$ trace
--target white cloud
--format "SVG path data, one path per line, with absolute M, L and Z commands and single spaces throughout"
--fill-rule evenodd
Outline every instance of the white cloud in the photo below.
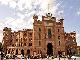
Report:
M 77 12 L 78 16 L 80 15 L 80 11 Z
M 3 36 L 2 32 L 1 34 L 0 32 L 0 42 L 2 42 Z
M 15 15 L 16 13 L 15 18 L 17 16 L 20 18 L 16 18 L 16 19 L 12 17 L 7 17 L 3 20 L 0 21 L 0 26 L 1 28 L 0 29 L 2 29 L 6 26 L 12 28 L 13 30 L 17 30 L 25 28 L 32 28 L 33 19 L 32 18 L 33 14 L 37 13 L 35 14 L 40 15 L 40 17 L 44 14 L 48 12 L 48 4 L 50 4 L 49 7 L 49 11 L 54 15 L 55 15 L 57 10 L 59 9 L 57 8 L 61 5 L 60 4 L 59 2 L 58 5 L 56 1 L 58 0 L 0 0 L 0 1 L 2 5 L 6 5 L 11 8 L 15 10 Z M 1 34 L 0 38 L 2 36 Z M 5 21 L 6 19 L 6 23 Z M 13 13 L 14 15 L 14 12 Z
M 63 10 L 57 12 L 59 13 L 57 14 L 58 18 L 58 19 L 63 18 Z
M 80 7 L 77 12 L 77 15 L 80 16 Z
M 17 4 L 15 1 L 11 1 L 9 4 L 9 5 L 11 8 L 15 8 Z
M 8 17 L 3 20 L 0 20 L 0 29 L 4 29 L 2 28 L 7 27 L 14 29 L 12 30 L 16 30 L 16 28 L 22 29 L 22 27 L 23 29 L 25 25 L 28 25 L 26 24 L 30 22 L 27 21 L 22 19 L 15 19 L 11 17 Z M 5 21 L 6 19 L 6 23 Z M 27 27 L 28 26 L 26 26 L 26 27 Z
M 80 34 L 77 33 L 76 36 L 77 45 L 80 46 Z
M 17 8 L 15 9 L 22 11 L 25 9 L 32 10 L 32 8 L 38 9 L 35 7 L 38 5 L 40 5 L 40 9 L 44 11 L 41 12 L 46 13 L 48 12 L 48 3 L 49 5 L 49 11 L 53 13 L 54 14 L 56 14 L 56 10 L 57 10 L 60 4 L 58 3 L 57 5 L 56 0 L 4 0 L 0 0 L 1 4 L 9 5 L 9 7 L 13 8 Z M 17 3 L 15 2 L 17 1 Z M 34 6 L 34 7 L 33 8 L 33 6 Z
M 19 18 L 21 19 L 25 18 L 25 15 L 20 14 L 22 13 L 17 13 L 17 16 L 21 17 Z

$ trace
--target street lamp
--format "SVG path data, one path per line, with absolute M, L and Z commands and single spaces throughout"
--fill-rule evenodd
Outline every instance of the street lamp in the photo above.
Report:
M 1 60 L 1 50 L 0 52 L 0 60 Z

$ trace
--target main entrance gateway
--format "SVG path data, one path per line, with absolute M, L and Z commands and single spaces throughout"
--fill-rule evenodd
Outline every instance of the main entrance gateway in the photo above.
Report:
M 53 54 L 53 48 L 52 43 L 48 43 L 47 46 L 47 54 L 48 56 L 52 56 Z

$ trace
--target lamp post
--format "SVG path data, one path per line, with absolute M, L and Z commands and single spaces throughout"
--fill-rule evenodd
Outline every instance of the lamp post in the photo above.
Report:
M 64 56 L 64 60 L 65 60 L 65 52 L 63 52 Z
M 1 50 L 0 52 L 0 60 L 1 60 Z

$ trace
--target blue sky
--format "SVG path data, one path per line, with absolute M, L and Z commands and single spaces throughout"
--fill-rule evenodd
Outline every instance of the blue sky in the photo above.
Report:
M 54 15 L 52 16 L 56 16 L 58 19 L 63 16 L 64 20 L 64 28 L 66 32 L 69 32 L 76 31 L 77 34 L 76 35 L 77 41 L 79 46 L 80 44 L 80 19 L 79 21 L 80 17 L 80 0 L 0 0 L 0 39 L 1 37 L 0 41 L 2 41 L 2 35 L 3 31 L 2 31 L 4 27 L 7 27 L 5 26 L 12 28 L 13 32 L 15 29 L 16 31 L 19 30 L 26 28 L 26 29 L 28 28 L 32 28 L 33 20 L 32 18 L 33 14 L 36 14 L 41 17 L 43 14 L 44 16 L 46 12 L 47 14 L 48 8 L 48 3 L 49 5 L 49 11 Z
M 80 19 L 79 21 L 80 17 L 80 2 L 79 4 L 80 0 L 66 0 L 68 1 L 63 1 L 63 3 L 64 9 L 63 7 L 64 14 L 63 12 L 64 16 L 64 23 L 65 31 L 67 32 L 76 31 L 77 35 L 76 38 L 77 36 L 77 41 L 79 46 L 80 44 Z

